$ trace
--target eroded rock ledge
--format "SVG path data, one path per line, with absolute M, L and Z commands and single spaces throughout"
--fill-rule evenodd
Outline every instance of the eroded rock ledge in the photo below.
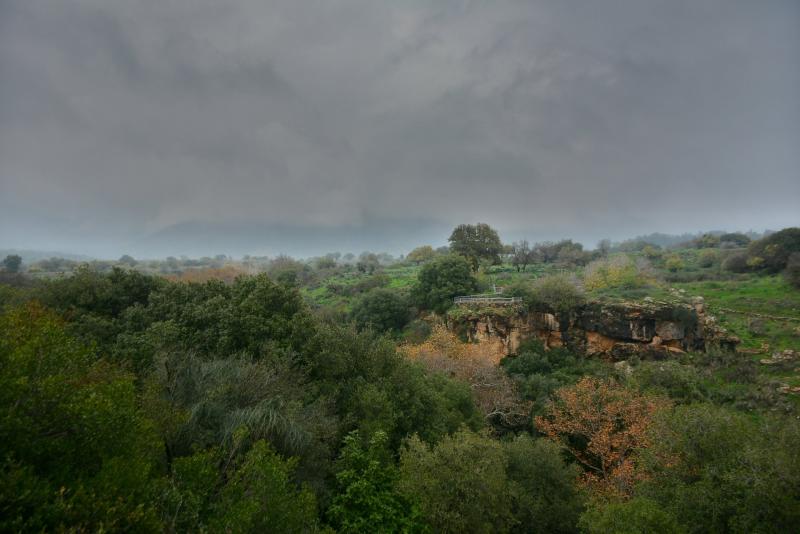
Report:
M 550 310 L 528 310 L 522 307 L 502 307 L 462 305 L 448 313 L 447 327 L 475 342 L 501 343 L 507 355 L 515 353 L 521 342 L 533 336 L 539 338 L 547 348 L 565 346 L 575 351 L 614 360 L 626 360 L 633 356 L 660 358 L 688 351 L 704 351 L 714 348 L 733 351 L 740 340 L 718 325 L 713 317 L 706 312 L 702 298 L 695 298 L 691 304 L 672 303 L 647 300 L 640 302 L 590 302 L 567 314 L 557 314 Z

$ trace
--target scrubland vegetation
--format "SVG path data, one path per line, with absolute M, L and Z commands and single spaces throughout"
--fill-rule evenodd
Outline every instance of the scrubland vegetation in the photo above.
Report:
M 800 520 L 800 228 L 790 228 L 763 236 L 706 233 L 676 244 L 660 234 L 620 243 L 602 242 L 592 251 L 574 242 L 504 244 L 488 224 L 455 228 L 448 247 L 421 246 L 401 258 L 367 252 L 360 255 L 335 253 L 302 261 L 286 257 L 137 260 L 130 257 L 82 264 L 57 258 L 28 264 L 13 254 L 5 258 L 0 289 L 0 531 L 285 532 L 583 532 L 595 533 L 792 532 Z M 587 302 L 652 299 L 685 303 L 700 295 L 721 324 L 742 340 L 739 352 L 681 353 L 666 361 L 628 361 L 625 367 L 528 339 L 510 356 L 467 341 L 445 327 L 445 314 L 458 315 L 454 296 L 496 292 L 524 300 L 495 313 L 519 314 L 543 306 L 562 319 Z

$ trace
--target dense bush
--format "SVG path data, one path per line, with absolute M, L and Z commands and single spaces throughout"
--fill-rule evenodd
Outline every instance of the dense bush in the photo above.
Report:
M 456 255 L 446 255 L 426 264 L 420 269 L 417 282 L 412 290 L 412 298 L 419 308 L 444 313 L 453 303 L 453 298 L 460 295 L 474 294 L 478 289 L 478 283 L 472 273 L 470 264 L 464 257 Z
M 676 272 L 684 268 L 685 264 L 682 258 L 677 254 L 670 254 L 665 260 L 664 266 L 671 272 Z
M 666 511 L 672 514 L 688 532 L 788 532 L 794 530 L 800 519 L 800 456 L 796 452 L 800 446 L 800 425 L 795 419 L 767 417 L 758 419 L 722 408 L 701 404 L 675 408 L 674 412 L 666 413 L 654 429 L 653 444 L 645 459 L 651 478 L 639 488 L 638 493 L 655 501 Z
M 796 252 L 789 256 L 784 274 L 785 277 L 788 283 L 794 287 L 800 289 L 800 252 Z
M 388 446 L 386 434 L 379 431 L 372 436 L 365 447 L 357 431 L 348 435 L 337 463 L 336 483 L 337 491 L 327 512 L 332 526 L 340 532 L 366 532 L 373 531 L 389 533 L 403 533 L 424 532 L 426 528 L 418 507 L 412 504 L 415 499 L 410 499 L 400 494 L 396 488 L 398 473 Z
M 501 360 L 501 364 L 507 373 L 516 381 L 521 396 L 532 403 L 530 413 L 534 416 L 543 414 L 554 392 L 563 386 L 575 384 L 584 375 L 602 375 L 609 371 L 601 361 L 577 355 L 563 348 L 552 348 L 548 350 L 537 339 L 529 339 L 520 346 L 518 354 Z
M 0 487 L 0 531 L 51 531 L 72 528 L 80 530 L 157 530 L 159 522 L 154 503 L 148 499 L 159 458 L 159 443 L 152 424 L 138 408 L 133 376 L 117 366 L 101 360 L 65 331 L 63 322 L 54 314 L 34 304 L 5 314 L 0 320 L 0 464 L 2 471 Z
M 557 446 L 523 437 L 504 444 L 485 436 L 461 430 L 431 448 L 416 438 L 411 438 L 401 452 L 399 489 L 407 498 L 417 502 L 425 518 L 435 532 L 574 532 L 581 506 L 581 499 L 573 483 L 575 472 L 573 467 L 564 466 Z
M 745 273 L 749 268 L 747 263 L 748 257 L 746 253 L 742 252 L 729 254 L 722 262 L 722 269 L 734 273 Z
M 533 285 L 530 298 L 531 298 L 530 306 L 533 308 L 542 306 L 564 316 L 568 315 L 585 303 L 586 299 L 582 290 L 570 278 L 560 275 L 551 275 L 537 280 Z
M 632 289 L 649 285 L 650 279 L 637 264 L 626 255 L 619 255 L 608 259 L 599 259 L 592 262 L 585 268 L 583 282 L 587 291 L 601 290 L 613 288 Z
M 399 332 L 410 320 L 411 313 L 406 299 L 395 291 L 387 289 L 374 289 L 357 300 L 353 306 L 352 316 L 358 326 L 362 328 L 370 326 L 382 332 Z
M 755 269 L 763 269 L 769 272 L 775 273 L 784 269 L 787 265 L 790 256 L 794 253 L 800 253 L 800 228 L 786 228 L 751 243 L 748 248 L 748 264 Z
M 672 361 L 659 361 L 657 362 L 643 362 L 636 366 L 630 379 L 632 384 L 642 390 L 665 395 L 677 402 L 688 403 L 705 400 L 709 397 L 703 375 L 694 367 L 685 365 Z
M 719 236 L 720 248 L 735 248 L 746 247 L 750 243 L 751 239 L 747 236 L 741 233 L 726 233 Z
M 713 250 L 702 250 L 698 256 L 698 266 L 705 268 L 710 268 L 716 263 L 718 256 L 717 252 Z
M 655 501 L 641 497 L 637 497 L 628 501 L 614 502 L 607 504 L 598 503 L 582 515 L 580 519 L 580 524 L 582 531 L 588 534 L 649 534 L 653 533 L 666 534 L 683 534 L 687 532 L 673 515 L 666 511 Z

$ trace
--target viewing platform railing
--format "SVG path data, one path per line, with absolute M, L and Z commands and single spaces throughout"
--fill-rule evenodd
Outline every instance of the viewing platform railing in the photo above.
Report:
M 468 304 L 475 303 L 490 304 L 509 305 L 523 302 L 522 297 L 501 297 L 490 295 L 474 295 L 470 296 L 459 296 L 454 298 L 454 304 Z

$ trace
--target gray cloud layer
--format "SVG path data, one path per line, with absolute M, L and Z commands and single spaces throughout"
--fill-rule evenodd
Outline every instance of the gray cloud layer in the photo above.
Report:
M 146 237 L 194 222 L 232 226 L 269 224 L 358 228 L 389 219 L 402 234 L 405 221 L 489 221 L 511 236 L 596 238 L 659 231 L 778 227 L 800 223 L 800 2 L 775 0 L 443 1 L 218 1 L 0 0 L 0 245 L 59 247 L 114 254 Z M 420 235 L 417 224 L 408 227 L 414 239 L 441 239 L 441 235 Z

